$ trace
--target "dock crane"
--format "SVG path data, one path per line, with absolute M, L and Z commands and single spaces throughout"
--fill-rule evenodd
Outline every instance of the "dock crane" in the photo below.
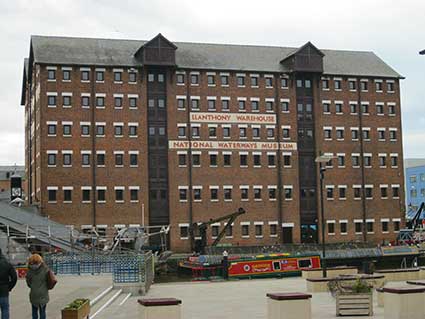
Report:
M 402 244 L 409 244 L 414 243 L 418 241 L 421 241 L 421 236 L 415 236 L 417 235 L 417 231 L 419 227 L 422 223 L 421 215 L 425 208 L 425 202 L 422 202 L 420 206 L 415 214 L 411 220 L 406 223 L 406 228 L 401 230 L 400 231 L 396 241 Z
M 235 212 L 218 218 L 212 219 L 206 222 L 194 223 L 191 226 L 191 234 L 198 232 L 201 239 L 195 240 L 195 252 L 201 254 L 205 254 L 205 248 L 207 245 L 207 238 L 206 231 L 209 226 L 216 223 L 227 220 L 226 224 L 217 237 L 211 245 L 211 246 L 215 246 L 218 244 L 225 234 L 226 230 L 230 227 L 237 217 L 247 212 L 241 207 Z

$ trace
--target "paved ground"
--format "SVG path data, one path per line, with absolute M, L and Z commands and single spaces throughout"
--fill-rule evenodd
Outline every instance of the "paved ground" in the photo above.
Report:
M 305 280 L 299 278 L 245 280 L 213 283 L 205 282 L 170 283 L 154 284 L 146 297 L 174 297 L 182 300 L 182 319 L 243 319 L 266 319 L 266 293 L 273 292 L 306 292 Z M 60 309 L 69 302 L 78 297 L 87 297 L 92 299 L 110 286 L 112 281 L 110 276 L 81 276 L 71 277 L 61 276 L 56 288 L 51 292 L 51 301 L 48 306 L 48 319 L 60 318 Z M 121 318 L 125 319 L 142 318 L 141 307 L 137 302 L 138 297 L 131 297 L 126 300 L 127 294 L 121 294 L 111 305 L 98 315 L 95 319 L 104 319 Z M 11 296 L 12 312 L 12 318 L 30 318 L 30 305 L 28 299 L 28 290 L 24 281 L 20 281 Z M 335 301 L 329 293 L 314 293 L 312 300 L 313 319 L 335 318 Z M 383 308 L 378 307 L 374 297 L 374 318 L 383 318 Z M 105 301 L 116 292 L 112 291 L 109 295 L 105 297 Z M 405 285 L 401 283 L 391 283 L 392 286 Z M 359 318 L 357 317 L 344 317 L 348 318 Z
M 50 319 L 58 319 L 61 317 L 60 310 L 67 304 L 77 298 L 85 297 L 92 299 L 103 291 L 112 284 L 111 276 L 60 276 L 58 279 L 58 283 L 54 289 L 50 293 L 50 302 L 47 307 L 47 317 Z M 29 289 L 26 285 L 25 280 L 20 279 L 10 296 L 11 310 L 11 318 L 22 319 L 31 318 L 31 306 L 29 302 Z
M 300 278 L 288 278 L 284 279 L 271 279 L 247 280 L 232 282 L 207 283 L 205 282 L 191 283 L 154 284 L 146 297 L 175 297 L 183 300 L 182 309 L 182 319 L 228 319 L 266 319 L 266 304 L 267 302 L 266 293 L 273 292 L 306 292 L 305 281 Z M 312 307 L 313 319 L 336 318 L 335 313 L 335 301 L 331 295 L 327 293 L 314 293 L 312 301 Z M 122 306 L 106 316 L 99 316 L 99 318 L 142 318 L 141 311 L 141 307 L 137 303 L 137 297 L 132 297 Z M 383 308 L 378 307 L 375 300 L 374 310 L 375 314 L 372 318 L 383 318 Z M 359 318 L 357 317 L 343 317 L 346 318 Z

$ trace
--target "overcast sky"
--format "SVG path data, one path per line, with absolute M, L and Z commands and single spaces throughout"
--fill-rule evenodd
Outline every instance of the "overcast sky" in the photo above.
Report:
M 0 165 L 24 164 L 24 111 L 20 101 L 24 57 L 28 57 L 30 34 L 45 35 L 145 39 L 150 39 L 160 32 L 172 41 L 182 41 L 289 46 L 300 46 L 309 40 L 320 49 L 340 49 L 373 51 L 406 78 L 402 83 L 403 136 L 405 157 L 425 157 L 425 56 L 418 55 L 419 50 L 425 49 L 425 0 L 346 0 L 322 1 L 312 0 L 297 1 L 279 0 L 275 1 L 227 0 L 201 1 L 179 0 L 170 1 L 162 0 L 60 0 L 0 0 Z

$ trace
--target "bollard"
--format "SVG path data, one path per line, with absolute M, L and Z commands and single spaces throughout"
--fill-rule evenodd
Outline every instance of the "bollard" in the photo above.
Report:
M 268 293 L 266 297 L 269 297 L 268 301 L 267 318 L 270 319 L 311 319 L 311 299 L 312 295 L 303 293 Z
M 153 298 L 149 299 L 139 299 L 138 301 L 143 307 L 143 317 L 141 318 L 148 319 L 181 319 L 181 300 L 173 298 Z
M 383 287 L 384 297 L 384 319 L 423 319 L 425 316 L 425 287 L 419 287 L 421 288 L 414 287 L 410 288 L 410 287 L 391 288 Z

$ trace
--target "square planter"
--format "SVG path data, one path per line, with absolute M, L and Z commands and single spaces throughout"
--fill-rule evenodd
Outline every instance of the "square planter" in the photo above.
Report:
M 361 315 L 366 316 L 373 316 L 373 296 L 372 292 L 368 293 L 340 293 L 340 292 L 336 294 L 336 316 L 357 316 Z
M 62 309 L 62 319 L 84 319 L 89 318 L 90 312 L 90 301 L 87 299 L 85 299 L 85 302 L 78 307 L 80 308 L 74 309 L 68 309 L 66 308 Z

